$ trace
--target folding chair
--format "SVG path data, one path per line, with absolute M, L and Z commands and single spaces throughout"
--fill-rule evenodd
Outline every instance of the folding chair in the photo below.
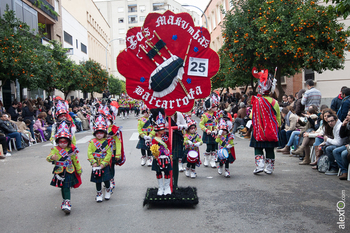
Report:
M 16 139 L 14 138 L 10 138 L 8 146 L 9 146 L 9 150 L 12 151 L 12 143 L 14 148 L 17 152 L 16 142 Z
M 313 147 L 312 145 L 310 154 L 311 162 L 312 163 L 316 161 L 316 155 L 314 145 Z

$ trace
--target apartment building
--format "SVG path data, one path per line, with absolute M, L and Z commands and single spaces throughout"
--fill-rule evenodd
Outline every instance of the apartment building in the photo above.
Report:
M 145 19 L 149 12 L 154 12 L 163 13 L 167 10 L 171 10 L 175 13 L 186 12 L 190 14 L 194 20 L 196 26 L 201 24 L 200 16 L 195 11 L 181 6 L 181 4 L 173 0 L 94 0 L 95 4 L 108 22 L 110 26 L 110 33 L 111 37 L 109 46 L 108 47 L 108 53 L 110 53 L 112 58 L 108 60 L 108 71 L 116 77 L 120 79 L 124 79 L 117 70 L 116 65 L 116 58 L 121 51 L 125 49 L 126 43 L 125 39 L 128 29 L 133 27 L 142 26 Z

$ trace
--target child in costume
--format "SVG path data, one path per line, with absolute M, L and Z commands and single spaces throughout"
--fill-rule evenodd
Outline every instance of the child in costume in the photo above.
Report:
M 152 141 L 152 145 L 150 149 L 154 157 L 152 165 L 152 170 L 156 171 L 156 174 L 158 182 L 158 190 L 157 195 L 161 196 L 171 194 L 171 190 L 170 186 L 171 176 L 170 171 L 172 170 L 171 161 L 171 156 L 168 147 L 169 140 L 165 141 L 164 136 L 165 138 L 165 122 L 164 115 L 165 117 L 164 109 L 152 109 L 152 123 L 154 126 L 155 136 Z M 164 172 L 164 183 L 163 181 L 163 177 L 162 172 Z
M 114 123 L 115 118 L 117 115 L 117 109 L 116 109 L 111 106 L 111 110 L 106 106 L 101 105 L 98 112 L 104 115 L 108 122 L 106 123 L 108 124 L 107 137 L 108 145 L 109 145 L 112 152 L 112 157 L 110 165 L 111 167 L 112 177 L 110 181 L 111 185 L 111 188 L 114 189 L 115 187 L 115 183 L 114 179 L 115 173 L 115 165 L 117 165 L 122 166 L 125 162 L 126 159 L 125 156 L 123 144 L 123 138 L 122 133 L 119 126 L 118 128 Z
M 205 107 L 208 111 L 204 113 L 201 117 L 201 119 L 199 125 L 201 129 L 203 132 L 203 143 L 207 144 L 206 153 L 205 151 L 204 158 L 204 166 L 206 167 L 210 164 L 211 168 L 216 168 L 216 151 L 218 147 L 218 145 L 216 141 L 215 140 L 215 136 L 217 132 L 216 126 L 217 124 L 216 114 L 217 108 L 219 101 L 219 96 L 218 98 L 215 94 L 211 94 L 213 95 L 209 97 L 204 101 Z
M 61 188 L 61 192 L 63 199 L 61 209 L 68 215 L 71 211 L 70 192 L 70 188 L 72 187 L 76 188 L 80 186 L 81 182 L 80 175 L 81 177 L 82 170 L 77 154 L 80 151 L 71 143 L 72 137 L 69 131 L 69 128 L 64 121 L 60 126 L 55 136 L 57 146 L 52 148 L 50 153 L 45 160 L 54 164 L 55 166 L 53 170 L 54 177 L 51 182 L 51 185 Z
M 254 77 L 259 78 L 259 84 L 258 88 L 259 94 L 252 97 L 252 111 L 249 117 L 252 119 L 253 133 L 250 143 L 250 147 L 254 147 L 255 153 L 255 161 L 256 167 L 253 173 L 257 174 L 263 171 L 267 174 L 272 174 L 274 169 L 275 157 L 274 147 L 278 147 L 278 129 L 281 124 L 281 119 L 278 101 L 268 95 L 270 95 L 274 93 L 276 82 L 277 82 L 273 75 L 268 73 L 268 70 L 264 70 L 260 72 L 257 72 L 255 66 L 252 72 Z M 266 160 L 263 151 L 265 148 Z
M 187 163 L 185 174 L 187 177 L 196 178 L 195 166 L 197 165 L 199 166 L 201 162 L 200 161 L 200 157 L 199 148 L 203 143 L 203 142 L 200 136 L 196 131 L 196 123 L 193 119 L 189 119 L 188 123 L 188 127 L 184 136 L 184 144 L 185 148 L 184 155 L 182 159 L 182 162 Z
M 56 120 L 52 127 L 51 136 L 50 140 L 55 146 L 55 138 L 54 136 L 59 128 L 61 123 L 65 122 L 69 129 L 69 131 L 72 136 L 72 144 L 75 145 L 76 145 L 76 136 L 75 138 L 76 127 L 73 121 L 68 112 L 68 105 L 67 101 L 64 101 L 58 100 L 55 109 L 55 113 L 56 117 L 55 120 Z
M 147 109 L 142 111 L 143 117 L 139 118 L 138 123 L 139 141 L 136 147 L 137 149 L 141 149 L 141 155 L 142 153 L 141 162 L 141 166 L 145 165 L 147 160 L 147 166 L 152 166 L 152 159 L 153 157 L 149 148 L 151 140 L 155 133 L 154 134 L 153 127 L 149 119 L 149 113 Z M 146 155 L 146 150 L 147 152 L 147 158 Z
M 112 156 L 112 152 L 107 140 L 107 124 L 106 120 L 102 114 L 99 114 L 95 121 L 93 130 L 95 138 L 90 141 L 88 148 L 88 159 L 92 167 L 92 172 L 90 181 L 96 183 L 96 188 L 97 192 L 96 201 L 101 203 L 103 200 L 102 187 L 102 182 L 104 182 L 106 190 L 105 191 L 105 199 L 108 200 L 110 199 L 112 193 L 112 189 L 110 186 L 110 180 L 113 178 L 111 169 L 110 164 Z
M 218 144 L 218 163 L 219 161 L 218 171 L 219 175 L 222 175 L 223 167 L 224 163 L 225 165 L 225 177 L 228 178 L 230 177 L 229 166 L 229 164 L 234 162 L 235 160 L 234 139 L 234 135 L 233 133 L 229 133 L 229 127 L 224 119 L 220 119 L 218 136 L 216 137 L 216 141 Z

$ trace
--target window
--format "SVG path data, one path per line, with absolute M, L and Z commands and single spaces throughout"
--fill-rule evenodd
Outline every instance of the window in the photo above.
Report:
M 121 34 L 125 33 L 125 29 L 121 28 L 123 29 L 119 29 L 118 32 Z
M 131 5 L 128 5 L 128 12 L 137 12 L 137 5 L 135 4 Z
M 76 48 L 78 48 L 78 40 L 76 38 Z
M 59 4 L 58 0 L 55 0 L 55 8 L 54 8 L 57 13 L 59 14 Z
M 85 53 L 86 55 L 87 53 L 87 49 L 86 44 L 85 46 L 82 42 L 81 45 L 81 51 Z
M 132 15 L 128 17 L 128 22 L 129 24 L 133 23 L 137 23 L 137 15 Z
M 153 11 L 157 11 L 165 9 L 164 8 L 164 3 L 153 3 Z
M 124 23 L 124 18 L 118 18 L 118 23 Z
M 146 10 L 146 6 L 144 5 L 140 5 L 142 6 L 139 6 L 140 11 L 143 12 Z
M 64 31 L 64 41 L 70 44 L 71 45 L 73 45 L 72 38 L 72 36 L 68 33 Z
M 218 5 L 216 6 L 217 12 L 216 13 L 217 15 L 217 19 L 218 25 L 221 21 L 221 13 L 220 6 Z
M 304 81 L 309 80 L 307 79 L 315 80 L 315 75 L 313 70 L 311 69 L 305 69 L 304 72 Z
M 124 12 L 124 8 L 122 7 L 118 7 L 118 12 Z
M 280 80 L 281 78 L 281 83 L 282 85 L 286 85 L 287 84 L 286 81 L 286 77 L 285 76 L 281 76 Z
M 145 18 L 145 16 L 140 16 L 140 22 L 144 22 Z

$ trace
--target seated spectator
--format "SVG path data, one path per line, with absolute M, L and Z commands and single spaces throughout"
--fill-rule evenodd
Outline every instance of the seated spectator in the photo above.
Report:
M 277 152 L 282 152 L 285 154 L 289 154 L 290 148 L 287 144 L 291 135 L 297 128 L 298 120 L 298 116 L 289 111 L 288 108 L 283 108 L 281 112 L 281 114 L 285 121 L 285 129 L 281 130 L 280 133 L 280 146 L 284 148 L 280 149 L 278 149 Z M 300 131 L 296 131 L 293 136 L 292 138 L 294 138 L 294 136 L 300 133 Z M 299 125 L 298 125 L 299 127 L 301 126 Z
M 238 127 L 242 125 L 243 127 L 245 124 L 244 118 L 246 117 L 247 113 L 247 111 L 246 106 L 244 102 L 241 102 L 239 105 L 240 108 L 237 113 L 237 117 L 234 120 L 234 124 L 233 131 L 231 132 L 236 133 Z
M 337 117 L 338 117 L 340 121 L 344 121 L 345 117 L 346 119 L 347 114 L 350 109 L 350 88 L 346 88 L 342 90 L 342 95 L 343 99 L 340 107 L 337 113 Z
M 349 142 L 347 142 L 348 144 L 337 148 L 333 150 L 333 155 L 338 165 L 341 170 L 342 175 L 338 178 L 341 180 L 347 180 L 349 162 L 347 158 L 348 154 L 348 150 L 347 149 L 349 146 Z M 346 117 L 343 122 L 340 128 L 339 134 L 342 139 L 350 137 L 350 110 L 349 110 Z
M 76 125 L 77 131 L 83 131 L 82 124 L 81 120 L 80 119 L 77 115 L 76 113 L 72 112 L 72 111 L 71 107 L 69 110 L 70 110 L 69 114 L 73 120 L 75 125 Z
M 44 142 L 46 142 L 47 141 L 45 137 L 44 131 L 48 130 L 47 129 L 45 126 L 45 119 L 47 115 L 45 112 L 41 112 L 40 114 L 39 112 L 38 118 L 35 122 L 33 126 L 34 130 L 38 131 L 40 134 Z M 51 135 L 51 131 L 50 134 L 48 135 Z
M 8 115 L 6 114 L 0 114 L 0 130 L 2 130 L 5 134 L 7 136 L 11 138 L 15 138 L 17 150 L 21 150 L 23 149 L 21 139 L 21 133 L 17 132 L 16 129 L 14 129 L 11 123 L 8 119 Z
M 288 97 L 285 93 L 282 97 L 282 102 L 280 103 L 280 107 L 286 107 L 291 104 L 288 102 Z
M 298 116 L 302 116 L 302 113 L 304 113 L 305 107 L 306 106 L 302 105 L 302 100 L 303 96 L 306 91 L 303 89 L 301 89 L 298 93 L 297 100 L 295 101 L 294 106 L 295 114 Z
M 27 125 L 24 121 L 23 123 L 23 118 L 21 117 L 19 117 L 17 122 L 15 122 L 17 126 L 17 132 L 21 133 L 24 139 L 28 141 L 33 142 L 35 141 L 32 137 L 28 127 L 30 123 L 30 120 L 26 120 L 28 124 Z
M 81 110 L 81 107 L 74 107 L 73 109 L 73 113 L 77 114 L 78 117 L 81 121 L 83 130 L 88 130 L 89 128 L 89 121 L 84 115 Z
M 9 107 L 8 112 L 8 114 L 12 117 L 10 118 L 14 121 L 17 121 L 17 119 L 21 113 L 21 112 L 18 111 L 18 103 L 15 99 L 15 101 L 13 101 L 11 107 Z
M 50 108 L 47 113 L 46 120 L 45 118 L 46 123 L 46 127 L 49 134 L 51 137 L 52 127 L 55 122 L 54 121 L 54 119 L 52 114 L 52 110 Z
M 328 125 L 332 128 L 334 139 L 327 137 L 329 136 L 324 136 L 324 142 L 319 145 L 324 146 L 326 146 L 325 152 L 328 157 L 330 164 L 329 169 L 324 173 L 327 175 L 337 175 L 338 171 L 338 166 L 336 162 L 333 154 L 333 150 L 340 146 L 345 145 L 346 139 L 347 138 L 341 138 L 339 133 L 342 123 L 337 117 L 336 115 L 330 115 L 327 119 L 327 121 Z
M 342 94 L 343 89 L 348 88 L 345 86 L 343 86 L 340 91 L 340 94 L 332 100 L 330 108 L 336 112 L 337 113 L 342 103 L 343 97 L 342 98 L 343 92 Z
M 295 99 L 293 95 L 289 95 L 288 98 L 289 105 L 288 103 L 288 105 L 294 108 Z
M 0 155 L 0 159 L 5 159 L 7 155 L 8 156 L 11 156 L 11 153 L 8 152 L 7 145 L 8 145 L 7 141 L 6 136 L 0 128 L 0 143 L 2 146 L 3 151 L 3 155 Z

